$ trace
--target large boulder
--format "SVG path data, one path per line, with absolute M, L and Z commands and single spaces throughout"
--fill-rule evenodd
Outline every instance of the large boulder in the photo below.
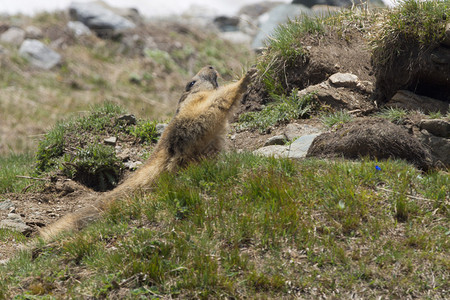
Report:
M 311 10 L 304 5 L 294 4 L 283 4 L 278 6 L 277 6 L 268 12 L 265 21 L 261 23 L 260 30 L 254 39 L 252 43 L 252 49 L 259 49 L 264 47 L 264 43 L 267 38 L 274 34 L 275 29 L 281 24 L 286 23 L 289 19 L 293 19 L 298 16 L 302 14 L 306 14 L 308 15 L 312 14 Z
M 39 41 L 32 39 L 26 39 L 22 44 L 19 50 L 19 54 L 29 60 L 31 64 L 39 68 L 46 69 L 50 69 L 59 64 L 61 60 L 61 56 L 56 52 Z
M 93 2 L 84 3 L 86 2 L 72 2 L 69 7 L 69 13 L 72 18 L 83 23 L 92 30 L 101 36 L 107 36 L 113 34 L 118 31 L 135 28 L 136 26 L 133 22 L 115 13 L 111 10 L 97 3 Z
M 315 139 L 308 151 L 307 157 L 320 157 L 324 158 L 337 157 L 343 157 L 351 159 L 356 159 L 362 157 L 369 157 L 373 159 L 403 159 L 426 171 L 433 165 L 431 156 L 429 152 L 422 144 L 419 140 L 409 133 L 405 128 L 380 118 L 361 118 L 343 125 L 335 131 L 330 131 L 322 134 Z
M 11 27 L 0 35 L 0 42 L 13 45 L 16 46 L 20 46 L 24 40 L 25 38 L 26 33 L 23 29 L 16 27 Z

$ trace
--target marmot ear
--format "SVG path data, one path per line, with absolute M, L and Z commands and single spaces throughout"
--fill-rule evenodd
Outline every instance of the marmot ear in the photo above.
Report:
M 186 85 L 185 90 L 186 92 L 190 91 L 190 90 L 196 82 L 195 80 L 190 82 Z

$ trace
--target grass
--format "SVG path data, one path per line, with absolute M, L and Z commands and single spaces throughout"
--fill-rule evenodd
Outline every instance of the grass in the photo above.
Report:
M 393 123 L 398 124 L 403 124 L 403 123 L 406 119 L 409 113 L 405 110 L 400 108 L 383 108 L 377 115 L 388 120 Z
M 36 184 L 36 182 L 33 182 L 27 179 L 19 178 L 16 176 L 28 176 L 32 175 L 33 166 L 35 159 L 34 155 L 30 154 L 14 154 L 12 153 L 6 156 L 0 156 L 0 194 L 9 193 L 21 192 L 25 188 L 31 184 Z
M 284 95 L 280 96 L 275 96 L 276 100 L 266 106 L 260 111 L 243 113 L 239 116 L 238 127 L 239 130 L 250 129 L 257 129 L 261 132 L 265 132 L 275 125 L 295 119 L 304 118 L 309 118 L 317 105 L 313 102 L 314 98 L 314 94 L 310 94 L 300 97 L 298 95 L 298 90 L 294 88 L 289 96 Z
M 337 111 L 330 114 L 325 114 L 320 117 L 321 122 L 326 126 L 330 128 L 335 125 L 338 124 L 338 125 L 346 123 L 351 121 L 353 116 L 346 111 L 340 110 L 342 111 Z
M 327 162 L 316 160 L 294 161 L 260 157 L 244 153 L 223 155 L 215 160 L 207 160 L 198 165 L 191 165 L 176 176 L 169 174 L 163 175 L 153 192 L 135 195 L 113 207 L 105 219 L 76 234 L 63 236 L 51 245 L 40 245 L 37 257 L 33 258 L 29 252 L 23 252 L 0 269 L 0 284 L 3 297 L 75 297 L 79 295 L 100 298 L 122 297 L 197 298 L 258 298 L 301 297 L 312 298 L 322 295 L 346 298 L 355 293 L 364 298 L 391 297 L 405 298 L 409 296 L 438 298 L 448 291 L 448 230 L 450 177 L 445 173 L 422 174 L 406 163 L 397 161 Z

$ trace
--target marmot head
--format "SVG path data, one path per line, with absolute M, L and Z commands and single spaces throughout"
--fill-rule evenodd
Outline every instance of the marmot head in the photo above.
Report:
M 200 70 L 187 84 L 184 92 L 179 100 L 176 113 L 178 113 L 180 109 L 182 104 L 189 94 L 198 93 L 196 92 L 204 91 L 213 90 L 218 88 L 217 78 L 221 75 L 216 71 L 214 67 L 210 65 L 207 65 Z

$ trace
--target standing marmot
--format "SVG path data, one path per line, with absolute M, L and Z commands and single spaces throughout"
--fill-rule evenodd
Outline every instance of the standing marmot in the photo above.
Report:
M 185 91 L 179 101 L 177 112 L 163 133 L 152 155 L 146 164 L 140 167 L 138 171 L 113 190 L 102 195 L 89 206 L 78 210 L 65 216 L 56 222 L 42 229 L 40 233 L 42 238 L 48 240 L 63 231 L 79 229 L 96 219 L 115 201 L 124 197 L 137 190 L 149 187 L 163 171 L 174 171 L 192 161 L 197 161 L 203 157 L 216 153 L 222 149 L 228 125 L 228 121 L 232 114 L 235 107 L 247 89 L 255 70 L 251 69 L 240 81 L 219 88 L 217 84 L 217 72 L 211 65 L 201 69 L 187 85 Z

